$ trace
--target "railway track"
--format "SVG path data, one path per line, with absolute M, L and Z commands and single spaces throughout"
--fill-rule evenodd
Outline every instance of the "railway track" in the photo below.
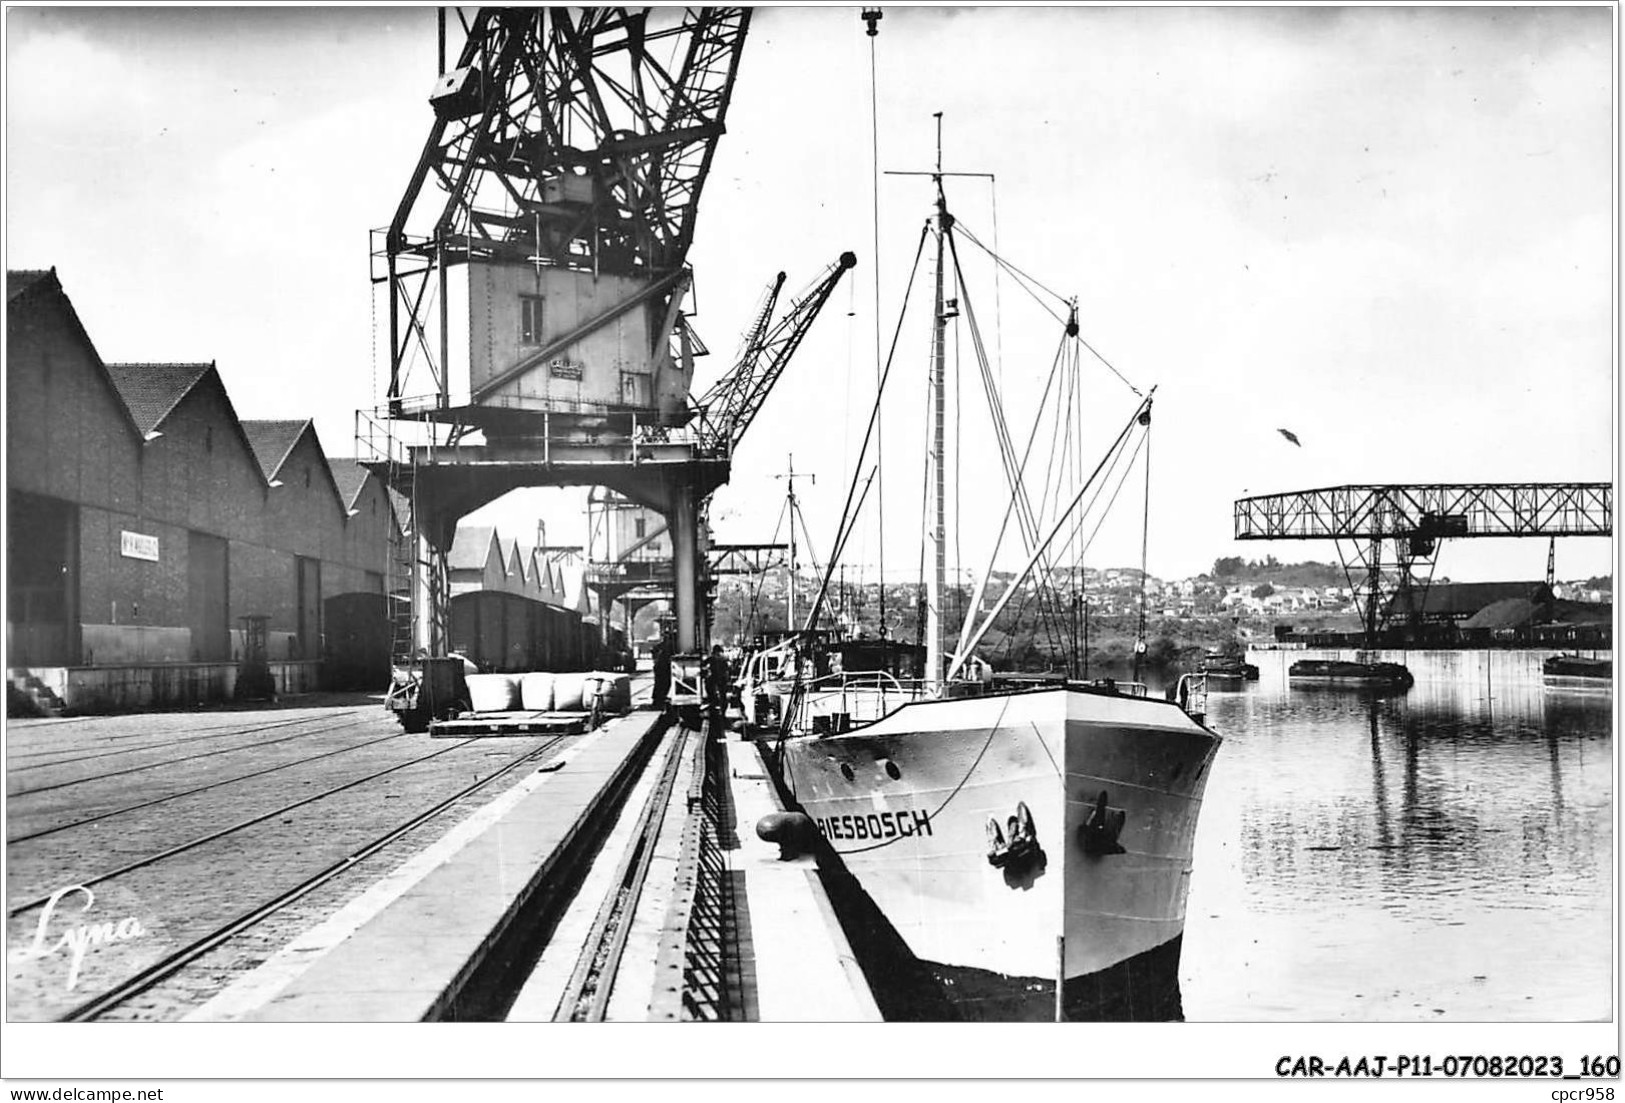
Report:
M 62 1021 L 85 1021 L 98 1018 L 176 974 L 238 934 L 252 928 L 352 869 L 407 834 L 504 776 L 542 757 L 563 739 L 559 737 L 533 749 L 423 811 L 320 870 L 303 881 L 197 939 L 107 991 L 65 1013 Z
M 524 751 L 507 762 L 317 869 L 294 885 L 192 937 L 174 951 L 57 1016 L 62 1021 L 82 1021 L 109 1016 L 139 996 L 178 976 L 194 963 L 353 870 L 406 836 L 502 779 L 544 758 L 563 741 L 561 736 Z M 87 887 L 121 878 L 232 835 L 277 816 L 361 786 L 407 768 L 454 752 L 473 741 L 459 742 L 248 819 L 182 844 L 79 882 Z M 49 897 L 40 897 L 11 908 L 8 914 L 14 918 L 45 905 Z
M 355 744 L 319 753 L 181 791 L 153 798 L 136 804 L 7 838 L 7 845 L 18 844 L 50 836 L 63 831 L 86 826 L 151 808 L 160 804 L 209 791 L 320 760 L 409 737 L 404 733 L 397 732 Z
M 53 761 L 26 765 L 11 765 L 25 761 L 65 753 L 61 748 L 9 754 L 7 758 L 7 773 L 14 774 L 159 749 L 212 739 L 226 738 L 320 721 L 326 717 L 314 716 L 281 721 L 274 723 L 245 728 L 238 725 L 226 725 L 203 729 L 191 729 L 185 737 L 137 746 L 125 746 L 89 754 L 58 758 Z M 150 737 L 150 732 L 132 732 L 100 737 L 99 742 L 103 744 L 117 740 Z M 376 711 L 368 708 L 367 713 Z
M 651 864 L 685 754 L 695 733 L 679 729 L 670 737 L 651 790 L 639 808 L 628 845 L 624 849 L 571 974 L 561 994 L 553 1018 L 557 1022 L 603 1022 L 620 969 L 639 904 L 648 881 Z
M 50 919 L 53 934 L 67 919 L 67 901 L 51 912 L 53 895 L 44 894 L 53 861 L 74 885 L 111 893 L 96 912 L 130 901 L 149 915 L 152 900 L 170 902 L 156 912 L 158 939 L 125 959 L 116 953 L 79 978 L 91 996 L 51 988 L 51 976 L 29 981 L 21 998 L 14 983 L 9 1014 L 19 1018 L 19 999 L 30 1001 L 37 1017 L 70 1021 L 174 1018 L 199 1004 L 354 897 L 359 886 L 425 846 L 423 827 L 441 818 L 452 824 L 483 802 L 479 794 L 552 756 L 570 738 L 526 739 L 523 750 L 481 739 L 451 740 L 401 761 L 372 761 L 362 776 L 323 785 L 325 766 L 299 780 L 292 768 L 378 747 L 409 736 L 394 733 L 222 778 L 203 773 L 181 792 L 143 794 L 68 822 L 44 823 L 7 843 L 28 848 L 12 856 L 36 867 L 32 898 L 7 901 L 13 943 Z M 631 937 L 637 923 L 648 923 L 638 908 L 666 910 L 659 886 L 646 901 L 650 872 L 683 826 L 670 827 L 668 808 L 699 733 L 674 731 L 651 738 L 616 787 L 598 826 L 581 833 L 536 901 L 538 913 L 514 936 L 526 946 L 480 982 L 481 990 L 447 1017 L 499 1019 L 516 994 L 512 970 L 535 962 L 590 868 L 613 868 L 612 887 L 579 904 L 592 914 L 590 936 L 574 957 L 567 989 L 557 998 L 555 1018 L 566 1022 L 603 1020 L 619 978 L 651 971 L 648 936 Z M 99 830 L 99 824 L 116 831 L 103 863 L 80 878 L 70 871 L 74 856 L 94 855 L 104 836 L 75 847 L 75 829 Z M 295 728 L 302 734 L 345 730 L 361 720 L 348 717 L 286 721 L 264 727 Z M 227 793 L 234 783 L 281 774 L 295 778 L 272 789 L 253 786 L 251 806 Z M 149 821 L 140 814 L 157 810 L 170 838 L 143 848 Z M 180 816 L 162 814 L 168 803 L 210 792 L 220 793 Z M 385 831 L 379 811 L 394 799 L 406 805 Z M 210 751 L 169 761 L 223 762 Z M 196 742 L 207 733 L 190 732 L 167 746 Z M 617 833 L 613 853 L 600 853 L 612 828 Z M 219 809 L 235 809 L 237 818 L 221 824 Z M 135 770 L 99 774 L 116 779 Z M 33 850 L 35 839 L 54 849 Z
M 77 880 L 75 884 L 87 888 L 148 867 L 215 842 L 259 824 L 411 767 L 451 753 L 467 745 L 472 740 L 465 740 L 368 774 L 249 818 L 110 870 Z M 8 908 L 8 917 L 13 918 L 43 906 L 52 898 L 47 895 L 29 899 L 25 902 Z
M 178 766 L 225 754 L 238 753 L 309 737 L 362 726 L 367 722 L 364 718 L 357 718 L 270 739 L 254 741 L 158 761 L 35 787 L 8 792 L 9 800 L 65 789 L 76 785 L 89 784 L 169 766 Z M 54 763 L 37 766 L 31 769 L 43 769 L 60 764 Z

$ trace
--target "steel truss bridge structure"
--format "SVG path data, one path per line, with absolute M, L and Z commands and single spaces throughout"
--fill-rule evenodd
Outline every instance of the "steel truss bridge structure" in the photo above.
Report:
M 1335 540 L 1352 588 L 1363 595 L 1362 622 L 1368 641 L 1384 626 L 1390 610 L 1400 611 L 1413 626 L 1423 606 L 1415 585 L 1417 564 L 1427 565 L 1429 580 L 1440 541 L 1446 538 L 1600 536 L 1612 535 L 1612 486 L 1608 483 L 1508 483 L 1351 485 L 1245 498 L 1234 502 L 1235 540 Z M 1396 568 L 1395 600 L 1386 606 L 1380 601 L 1384 566 Z M 1364 583 L 1356 586 L 1353 575 L 1356 564 L 1364 573 Z M 1390 547 L 1393 557 L 1385 560 L 1384 551 Z

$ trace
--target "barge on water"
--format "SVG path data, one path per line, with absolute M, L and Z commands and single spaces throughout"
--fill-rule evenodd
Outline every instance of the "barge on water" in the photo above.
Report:
M 1559 654 L 1547 658 L 1543 664 L 1543 685 L 1546 689 L 1593 692 L 1612 692 L 1612 659 L 1588 658 L 1573 654 Z
M 1389 662 L 1369 662 L 1315 659 L 1298 661 L 1292 664 L 1288 671 L 1289 682 L 1293 684 L 1364 687 L 1388 689 L 1407 689 L 1414 685 L 1414 677 L 1404 664 Z
M 1197 672 L 1205 677 L 1208 688 L 1233 688 L 1249 681 L 1258 681 L 1260 677 L 1259 667 L 1254 664 L 1248 663 L 1239 658 L 1219 655 L 1207 655 L 1198 666 Z

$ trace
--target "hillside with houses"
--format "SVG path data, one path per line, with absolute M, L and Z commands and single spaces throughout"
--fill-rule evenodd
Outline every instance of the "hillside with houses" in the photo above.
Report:
M 1151 662 L 1173 665 L 1213 647 L 1273 645 L 1277 640 L 1319 633 L 1352 633 L 1360 630 L 1363 596 L 1337 563 L 1279 563 L 1271 557 L 1261 561 L 1218 559 L 1209 571 L 1189 578 L 1162 579 L 1128 566 L 1055 571 L 1046 594 L 1030 584 L 1011 599 L 983 643 L 992 660 L 1019 669 L 1058 669 L 1086 646 L 1093 663 L 1131 661 L 1136 640 L 1144 639 Z M 1419 614 L 1427 624 L 1468 630 L 1484 628 L 1499 630 L 1551 620 L 1583 624 L 1605 624 L 1611 617 L 1611 577 L 1554 582 L 1457 583 L 1440 576 L 1419 593 Z M 914 641 L 920 629 L 923 587 L 916 583 L 887 583 L 883 595 L 878 583 L 849 580 L 831 583 L 830 606 L 848 631 L 869 637 L 880 634 L 882 607 L 889 637 Z M 725 578 L 718 588 L 713 612 L 718 639 L 743 642 L 758 634 L 787 627 L 788 576 L 782 569 L 753 582 Z M 950 636 L 958 634 L 976 590 L 972 579 L 951 583 L 944 597 L 944 620 Z M 808 602 L 822 580 L 806 569 L 797 580 L 797 622 L 805 621 Z M 983 610 L 993 608 L 1014 576 L 995 572 L 980 598 Z M 1384 576 L 1384 591 L 1390 594 L 1397 579 Z M 649 634 L 650 626 L 639 621 L 638 636 Z M 1398 618 L 1398 610 L 1384 609 L 1385 618 Z

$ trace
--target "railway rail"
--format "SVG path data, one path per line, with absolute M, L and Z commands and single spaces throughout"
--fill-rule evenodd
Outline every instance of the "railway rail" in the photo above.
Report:
M 638 813 L 629 845 L 625 849 L 570 976 L 552 1018 L 564 1022 L 603 1022 L 649 872 L 684 755 L 694 733 L 680 728 L 671 735 L 655 782 Z
M 122 747 L 90 754 L 64 758 L 35 765 L 13 766 L 12 762 L 20 762 L 65 753 L 62 747 L 29 752 L 14 753 L 7 755 L 8 773 L 16 773 L 158 749 L 211 739 L 225 738 L 319 721 L 323 716 L 303 717 L 247 728 L 236 725 L 225 725 L 204 729 L 192 729 L 186 737 L 143 745 Z M 123 739 L 145 738 L 151 736 L 149 732 L 138 731 L 97 737 L 99 743 L 108 743 Z M 90 717 L 86 720 L 107 719 L 102 717 Z
M 195 795 L 324 759 L 409 737 L 398 732 L 354 744 L 274 765 L 258 770 L 157 797 L 136 804 L 7 838 L 7 845 L 26 842 L 56 834 L 60 832 L 101 822 L 119 816 L 142 811 L 167 802 Z
M 471 741 L 462 741 L 437 750 L 396 764 L 251 817 L 178 845 L 169 847 L 157 853 L 94 875 L 78 879 L 75 884 L 87 888 L 148 867 L 227 837 L 266 821 L 377 780 L 383 777 L 456 751 Z M 44 906 L 51 898 L 48 893 L 8 908 L 8 917 L 14 917 Z
M 8 799 L 15 799 L 68 788 L 75 785 L 90 784 L 166 766 L 178 766 L 225 754 L 238 753 L 283 743 L 317 734 L 324 734 L 364 725 L 364 720 L 354 719 L 270 739 L 240 744 L 170 759 L 166 759 L 65 781 L 8 792 Z M 54 764 L 46 764 L 33 769 L 42 769 Z
M 65 867 L 94 847 L 73 847 L 71 831 L 112 824 L 123 841 L 145 842 L 142 814 L 191 796 L 217 793 L 179 819 L 167 816 L 171 844 L 108 849 L 103 867 L 72 878 L 72 884 L 144 899 L 176 899 L 209 882 L 212 893 L 186 916 L 160 915 L 164 938 L 147 955 L 104 963 L 99 976 L 84 975 L 89 996 L 34 987 L 41 1016 L 67 1021 L 168 1018 L 206 1000 L 347 901 L 375 868 L 426 845 L 404 839 L 457 808 L 478 806 L 478 796 L 573 744 L 574 736 L 524 737 L 524 748 L 486 739 L 449 740 L 403 759 L 368 763 L 364 776 L 326 780 L 319 764 L 307 780 L 251 788 L 252 809 L 224 793 L 227 787 L 375 748 L 382 754 L 412 735 L 394 732 L 220 778 L 218 750 L 166 760 L 169 766 L 203 759 L 205 770 L 177 793 L 136 788 L 118 805 L 67 822 L 44 823 L 7 841 L 14 860 L 37 866 L 31 898 L 7 903 L 14 936 L 49 914 L 53 895 L 42 894 L 51 862 Z M 518 921 L 497 936 L 502 943 L 427 1016 L 471 1020 L 504 1019 L 544 952 L 552 962 L 543 1020 L 580 1022 L 633 1017 L 727 1018 L 727 979 L 722 958 L 727 872 L 717 859 L 714 755 L 715 733 L 654 720 L 579 831 L 568 836 Z M 75 755 L 68 763 L 176 747 L 245 732 L 236 727 L 213 732 L 187 731 L 168 741 Z M 348 713 L 258 725 L 253 730 L 298 729 L 292 737 L 346 730 L 365 719 Z M 404 818 L 379 823 L 383 800 L 414 800 Z M 65 838 L 60 859 L 29 844 Z M 116 780 L 160 763 L 98 774 Z M 480 776 L 446 785 L 471 762 Z M 489 766 L 471 743 L 503 761 Z M 282 742 L 280 736 L 241 746 L 247 749 Z M 221 807 L 238 811 L 230 822 L 220 822 Z M 568 911 L 569 930 L 551 946 Z M 285 855 L 267 866 L 257 855 Z M 51 791 L 46 785 L 16 796 Z
M 559 737 L 528 751 L 503 766 L 431 806 L 308 877 L 300 883 L 228 921 L 107 990 L 65 1012 L 61 1021 L 86 1021 L 96 1019 L 173 976 L 230 939 L 273 916 L 392 844 L 397 840 L 508 774 L 538 760 L 563 740 Z M 374 775 L 365 781 L 455 750 L 458 744 Z M 362 783 L 357 781 L 287 807 L 294 808 Z M 148 864 L 178 852 L 176 848 L 98 880 Z M 269 817 L 263 816 L 218 833 L 215 837 Z

